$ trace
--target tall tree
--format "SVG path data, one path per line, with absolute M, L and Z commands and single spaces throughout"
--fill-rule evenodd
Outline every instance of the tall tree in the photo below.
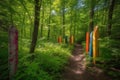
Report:
M 44 1 L 42 1 L 42 17 L 41 24 L 41 28 L 40 37 L 43 37 L 43 32 L 44 20 Z
M 50 32 L 51 20 L 51 0 L 50 1 L 50 9 L 49 14 L 48 27 L 48 33 L 47 38 L 49 41 L 50 37 Z
M 76 33 L 77 21 L 77 14 L 76 10 L 78 9 L 75 9 L 74 13 L 75 11 L 74 16 L 74 39 L 75 41 Z
M 32 36 L 32 40 L 30 48 L 30 53 L 33 53 L 34 52 L 37 40 L 38 32 L 39 28 L 40 16 L 40 10 L 42 2 L 42 0 L 34 0 L 35 4 L 35 9 L 34 22 L 34 27 Z
M 110 0 L 109 10 L 108 15 L 108 26 L 107 24 L 108 36 L 112 35 L 111 34 L 112 21 L 113 12 L 115 4 L 115 0 Z
M 95 0 L 89 0 L 91 1 L 90 4 L 91 2 L 90 7 L 90 18 L 89 29 L 90 33 L 93 29 L 94 25 L 93 19 L 94 17 L 94 10 L 95 4 Z
M 62 6 L 62 21 L 63 33 L 63 37 L 65 37 L 65 0 L 62 0 L 61 4 Z
M 72 12 L 73 10 L 71 6 L 70 15 L 70 36 L 72 35 L 72 31 L 73 23 L 72 25 L 73 20 L 72 22 L 73 18 L 72 14 L 73 16 Z

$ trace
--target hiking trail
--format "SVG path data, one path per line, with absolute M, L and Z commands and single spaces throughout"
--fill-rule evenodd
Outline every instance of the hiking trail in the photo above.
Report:
M 75 44 L 75 47 L 69 60 L 69 62 L 66 66 L 64 70 L 63 77 L 64 79 L 62 80 L 112 80 L 110 79 L 104 74 L 103 70 L 100 69 L 96 67 L 92 67 L 88 68 L 86 65 L 86 61 L 85 56 L 83 53 L 83 50 L 82 45 L 78 44 Z

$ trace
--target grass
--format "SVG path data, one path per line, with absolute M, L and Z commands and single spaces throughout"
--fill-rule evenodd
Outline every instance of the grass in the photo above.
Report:
M 0 80 L 3 79 L 1 80 L 6 80 L 6 79 L 8 76 L 8 36 L 7 32 L 4 32 L 0 31 Z
M 71 52 L 72 46 L 69 46 L 64 44 L 60 44 L 54 43 L 55 44 L 48 42 L 38 42 L 36 48 L 36 52 L 35 50 L 34 57 L 35 57 L 33 61 L 31 61 L 31 54 L 29 54 L 29 44 L 25 43 L 27 44 L 24 43 L 25 44 L 24 49 L 23 47 L 20 51 L 19 49 L 19 61 L 17 74 L 15 75 L 13 80 L 24 80 L 22 79 L 27 80 L 61 80 L 61 74 L 63 70 L 65 65 L 67 64 L 68 60 L 69 57 Z M 21 43 L 20 46 L 23 46 L 21 45 L 22 43 Z

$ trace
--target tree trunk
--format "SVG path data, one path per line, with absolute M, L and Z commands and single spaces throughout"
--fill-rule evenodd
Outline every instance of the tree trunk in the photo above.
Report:
M 48 28 L 48 35 L 47 40 L 51 39 L 50 38 L 50 15 L 49 17 Z
M 75 11 L 74 16 L 74 40 L 76 40 L 75 37 L 76 37 L 76 33 L 77 21 L 77 12 L 75 10 L 74 13 Z
M 62 5 L 62 20 L 63 32 L 63 37 L 65 37 L 65 0 L 63 0 Z
M 40 36 L 42 39 L 43 35 L 43 31 L 44 21 L 44 1 L 42 1 L 42 17 L 41 30 Z
M 94 2 L 93 4 L 94 0 L 91 0 L 91 4 L 90 15 L 90 19 L 89 28 L 89 32 L 93 31 L 94 24 L 93 20 L 94 16 Z
M 35 10 L 34 23 L 34 27 L 32 36 L 32 40 L 30 48 L 30 53 L 34 53 L 35 48 L 37 40 L 38 33 L 39 27 L 40 16 L 40 12 L 41 4 L 42 0 L 34 0 L 35 2 Z
M 115 0 L 110 0 L 110 3 L 108 15 L 108 27 L 107 25 L 108 36 L 112 35 L 111 34 L 112 21 L 112 17 L 115 4 Z
M 51 0 L 50 1 L 50 11 L 49 15 L 48 28 L 48 35 L 47 40 L 51 39 L 50 38 L 50 30 L 51 18 Z
M 70 28 L 70 36 L 72 36 L 72 25 L 73 27 L 72 21 L 73 19 L 72 14 L 72 10 L 73 10 L 71 6 L 71 10 L 70 14 L 71 12 L 70 21 L 71 22 L 70 25 L 71 23 Z

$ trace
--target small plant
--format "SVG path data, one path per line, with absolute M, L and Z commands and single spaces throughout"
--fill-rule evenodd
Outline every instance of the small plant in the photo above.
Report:
M 34 59 L 35 60 L 31 61 L 30 58 L 32 55 L 28 53 L 28 50 L 26 46 L 22 51 L 19 51 L 19 65 L 18 70 L 15 76 L 14 75 L 14 80 L 58 80 L 60 79 L 60 75 L 62 70 L 67 62 L 70 55 L 70 49 L 66 47 L 63 47 L 63 45 L 61 45 L 50 43 L 44 43 L 44 44 L 42 43 L 41 47 L 37 47 L 36 52 L 34 54 Z

